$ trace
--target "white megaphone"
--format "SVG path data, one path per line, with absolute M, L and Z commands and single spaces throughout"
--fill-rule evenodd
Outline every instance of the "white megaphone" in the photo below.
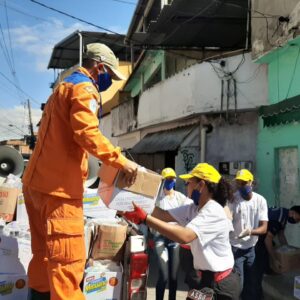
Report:
M 97 180 L 98 178 L 99 164 L 99 160 L 93 156 L 91 155 L 89 155 L 88 164 L 88 176 L 84 186 L 87 188 L 92 186 Z
M 12 174 L 18 177 L 21 177 L 23 173 L 24 169 L 24 161 L 22 155 L 14 148 L 9 146 L 3 145 L 1 146 L 0 147 L 0 177 L 5 178 L 10 174 Z

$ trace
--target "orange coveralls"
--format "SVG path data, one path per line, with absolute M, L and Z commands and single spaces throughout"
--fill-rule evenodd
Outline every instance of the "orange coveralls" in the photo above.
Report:
M 48 100 L 43 113 L 36 146 L 24 173 L 23 180 L 23 190 L 31 229 L 33 258 L 30 263 L 28 272 L 29 280 L 29 287 L 40 292 L 51 292 L 51 300 L 80 300 L 85 299 L 79 286 L 83 276 L 85 261 L 83 206 L 82 202 L 83 192 L 83 184 L 87 176 L 88 158 L 88 152 L 106 163 L 122 169 L 127 160 L 120 152 L 120 148 L 115 148 L 101 133 L 98 128 L 99 122 L 97 115 L 99 100 L 99 94 L 96 86 L 91 76 L 85 68 L 80 68 L 60 83 Z

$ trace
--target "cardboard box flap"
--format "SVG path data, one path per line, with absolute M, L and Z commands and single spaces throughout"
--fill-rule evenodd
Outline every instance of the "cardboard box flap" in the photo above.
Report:
M 16 188 L 5 187 L 1 186 L 0 189 L 0 213 L 7 214 L 14 214 L 16 206 L 18 194 L 19 195 L 21 191 Z
M 105 182 L 106 184 L 111 185 L 113 184 L 116 177 L 119 171 L 118 169 L 108 165 L 104 164 L 102 164 L 99 170 L 98 175 L 101 181 Z
M 161 176 L 157 174 L 152 172 L 148 172 L 140 171 L 138 169 L 136 180 L 134 184 L 128 187 L 125 181 L 125 174 L 122 172 L 119 173 L 119 175 L 116 180 L 116 186 L 120 189 L 126 190 L 135 193 L 144 195 L 150 197 L 155 198 L 158 192 L 158 187 L 159 187 L 162 180 Z

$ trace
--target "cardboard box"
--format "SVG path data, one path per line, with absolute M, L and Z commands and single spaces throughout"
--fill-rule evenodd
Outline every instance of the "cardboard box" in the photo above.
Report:
M 146 212 L 151 213 L 154 208 L 156 199 L 160 189 L 162 181 L 162 177 L 158 174 L 149 170 L 142 168 L 138 169 L 136 180 L 134 184 L 130 186 L 126 186 L 125 177 L 124 173 L 110 166 L 103 164 L 102 165 L 99 171 L 100 182 L 98 192 L 104 203 L 110 208 L 121 211 L 132 211 L 133 209 L 132 203 L 133 201 L 138 205 L 142 207 Z
M 300 276 L 295 276 L 294 281 L 294 296 L 295 298 L 300 300 Z
M 0 186 L 0 217 L 4 218 L 6 222 L 9 222 L 13 220 L 13 218 L 16 207 L 17 198 L 20 193 L 20 189 L 6 187 Z
M 116 214 L 116 210 L 111 209 L 106 206 L 100 197 L 98 193 L 97 189 L 86 189 L 83 196 L 83 206 L 84 216 L 88 217 L 89 218 L 95 218 L 105 220 L 110 220 L 115 218 Z
M 26 273 L 27 273 L 29 264 L 32 258 L 31 241 L 27 239 L 23 238 L 19 238 L 17 239 L 18 245 L 18 257 L 21 263 L 24 268 Z
M 18 195 L 17 200 L 17 208 L 16 219 L 18 222 L 25 223 L 29 223 L 28 216 L 25 204 L 25 201 L 23 193 L 22 193 Z
M 1 235 L 0 236 L 0 273 L 13 274 L 26 274 L 26 270 L 19 257 L 19 244 L 17 238 Z M 30 256 L 31 250 L 30 248 L 30 253 L 27 254 L 27 256 Z
M 86 269 L 84 277 L 83 288 L 83 292 L 86 300 L 119 300 L 121 297 L 122 283 L 122 279 L 123 269 L 121 264 L 118 268 L 114 268 L 90 267 Z
M 26 300 L 28 295 L 28 284 L 27 275 L 13 274 L 0 274 L 0 299 L 7 300 Z
M 124 245 L 127 235 L 127 223 L 123 222 L 115 224 L 111 223 L 112 224 L 103 224 L 95 226 L 95 232 L 94 236 L 95 236 L 92 247 L 91 256 L 94 259 L 106 259 L 118 261 L 122 259 L 123 255 Z
M 291 246 L 285 245 L 275 249 L 275 254 L 277 259 L 280 263 L 281 264 L 281 268 L 280 269 L 276 268 L 275 264 L 274 264 L 272 259 L 270 259 L 270 265 L 273 270 L 277 273 L 283 273 L 296 270 L 300 270 L 300 248 L 293 247 Z

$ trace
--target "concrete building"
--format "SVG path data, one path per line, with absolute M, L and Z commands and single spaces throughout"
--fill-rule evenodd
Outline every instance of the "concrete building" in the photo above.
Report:
M 299 84 L 300 74 L 300 5 L 299 1 L 276 1 L 255 0 L 252 7 L 262 16 L 268 16 L 268 29 L 262 19 L 253 18 L 253 55 L 257 63 L 268 66 L 268 105 L 260 108 L 259 131 L 257 145 L 257 179 L 259 192 L 265 196 L 269 205 L 289 207 L 300 204 L 300 191 L 299 180 L 300 154 L 299 150 L 300 144 L 299 136 L 300 128 L 300 88 Z M 288 226 L 286 232 L 289 243 L 299 247 L 300 243 L 299 226 Z
M 267 103 L 267 76 L 265 66 L 259 67 L 251 61 L 251 55 L 248 53 L 217 59 L 212 62 L 195 63 L 177 72 L 170 73 L 161 70 L 169 70 L 168 64 L 171 60 L 161 59 L 169 54 L 161 51 L 154 53 L 146 54 L 144 60 L 132 74 L 125 87 L 125 91 L 131 93 L 132 99 L 111 110 L 112 124 L 112 133 L 118 140 L 118 145 L 128 149 L 138 162 L 156 171 L 160 170 L 166 166 L 174 167 L 178 173 L 186 172 L 192 169 L 195 164 L 201 161 L 206 161 L 216 166 L 224 175 L 233 176 L 239 168 L 246 167 L 255 171 L 256 151 L 256 140 L 258 128 L 258 107 Z M 154 75 L 159 78 L 156 83 L 149 84 Z M 143 77 L 143 84 L 137 79 Z M 130 119 L 132 124 L 127 123 Z
M 267 103 L 267 78 L 266 67 L 253 64 L 250 53 L 246 49 L 249 42 L 247 34 L 247 1 L 240 2 L 234 8 L 223 3 L 221 7 L 212 7 L 207 11 L 203 9 L 211 4 L 194 1 L 188 6 L 182 6 L 184 1 L 162 1 L 159 7 L 157 2 L 140 0 L 138 4 L 126 37 L 127 42 L 132 46 L 150 45 L 151 50 L 144 51 L 139 58 L 126 84 L 118 105 L 112 109 L 110 115 L 106 116 L 103 123 L 106 128 L 111 128 L 112 136 L 116 142 L 120 146 L 139 163 L 155 171 L 159 171 L 166 166 L 174 167 L 178 173 L 189 172 L 199 161 L 206 161 L 213 164 L 226 176 L 233 177 L 238 168 L 247 167 L 255 172 L 256 166 L 256 140 L 258 129 L 258 107 Z M 166 35 L 170 34 L 170 24 L 159 25 L 169 15 L 176 21 L 180 19 L 178 11 L 191 14 L 196 10 L 204 10 L 200 19 L 184 29 L 180 26 L 169 42 L 165 41 L 161 45 L 163 49 L 156 49 L 158 41 L 155 37 L 154 28 L 159 29 Z M 235 32 L 234 41 L 221 34 L 224 25 L 231 33 Z M 218 32 L 216 36 L 208 35 L 210 29 Z M 183 190 L 183 183 L 178 182 L 177 187 Z M 203 33 L 203 20 L 208 31 Z M 215 16 L 214 22 L 206 21 Z M 197 33 L 199 37 L 197 40 L 192 32 Z M 182 45 L 192 49 L 181 49 Z M 172 49 L 168 49 L 172 42 Z

